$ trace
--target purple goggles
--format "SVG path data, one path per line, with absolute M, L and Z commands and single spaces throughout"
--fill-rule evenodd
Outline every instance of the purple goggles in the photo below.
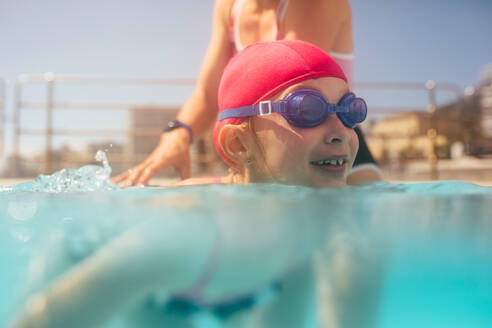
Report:
M 279 113 L 293 126 L 301 128 L 310 128 L 315 127 L 323 123 L 326 119 L 328 115 L 336 113 L 338 117 L 346 127 L 351 128 L 365 120 L 367 113 L 367 105 L 363 99 L 356 97 L 354 93 L 349 92 L 342 97 L 337 105 L 329 103 L 320 92 L 312 89 L 299 89 L 290 93 L 283 99 L 277 102 L 266 101 L 262 101 L 258 104 L 254 105 L 223 110 L 219 116 L 219 121 L 229 118 L 270 115 L 272 113 Z

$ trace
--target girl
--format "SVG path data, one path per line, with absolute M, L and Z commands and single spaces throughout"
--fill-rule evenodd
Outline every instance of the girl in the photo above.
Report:
M 268 182 L 319 187 L 342 186 L 346 184 L 346 178 L 353 164 L 358 147 L 358 139 L 353 127 L 366 118 L 366 103 L 349 91 L 344 73 L 332 59 L 317 47 L 302 41 L 278 41 L 258 43 L 247 48 L 232 59 L 225 69 L 220 85 L 218 99 L 220 114 L 214 130 L 214 138 L 217 151 L 230 167 L 230 175 L 221 179 L 190 179 L 182 183 L 189 184 L 218 182 L 229 183 Z
M 296 223 L 272 212 L 272 219 L 250 217 L 247 209 L 234 208 L 235 216 L 226 206 L 213 216 L 169 217 L 147 220 L 118 237 L 59 277 L 46 289 L 31 297 L 25 309 L 16 319 L 11 327 L 99 327 L 116 313 L 128 313 L 125 322 L 136 327 L 190 327 L 201 322 L 216 327 L 310 327 L 315 324 L 317 303 L 312 254 L 321 248 L 328 236 L 327 219 L 304 212 Z M 343 186 L 357 152 L 358 142 L 353 127 L 365 119 L 366 103 L 349 91 L 344 74 L 338 65 L 321 49 L 302 41 L 275 41 L 255 44 L 238 53 L 225 68 L 219 90 L 220 117 L 213 131 L 217 150 L 230 167 L 230 174 L 225 179 L 202 181 L 241 184 L 255 182 L 268 182 L 319 187 Z M 165 298 L 151 297 L 157 290 L 165 294 Z M 294 211 L 296 204 L 278 204 Z

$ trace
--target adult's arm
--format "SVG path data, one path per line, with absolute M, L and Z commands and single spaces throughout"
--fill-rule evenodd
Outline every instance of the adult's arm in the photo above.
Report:
M 217 118 L 217 94 L 221 75 L 224 68 L 233 53 L 229 33 L 228 20 L 231 4 L 231 0 L 217 0 L 215 5 L 211 40 L 205 55 L 195 88 L 191 96 L 185 103 L 176 118 L 191 127 L 194 136 L 198 136 L 210 128 Z M 190 157 L 189 152 L 190 136 L 186 128 L 178 128 L 161 135 L 160 142 L 154 150 L 143 162 L 114 178 L 112 182 L 119 183 L 123 186 L 138 185 L 146 184 L 156 173 L 168 167 L 174 167 L 179 173 L 182 180 L 190 177 Z

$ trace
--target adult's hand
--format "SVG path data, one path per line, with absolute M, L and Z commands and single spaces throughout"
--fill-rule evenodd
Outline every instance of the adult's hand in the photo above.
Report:
M 189 133 L 183 128 L 178 128 L 162 134 L 158 145 L 148 157 L 143 162 L 112 179 L 112 182 L 117 183 L 121 186 L 126 187 L 134 185 L 144 185 L 156 174 L 160 171 L 168 167 L 173 167 L 179 172 L 181 179 L 186 179 L 190 177 L 190 150 L 189 152 L 190 137 Z

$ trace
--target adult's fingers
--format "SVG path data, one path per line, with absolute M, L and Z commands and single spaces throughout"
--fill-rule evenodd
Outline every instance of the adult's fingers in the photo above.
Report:
M 119 175 L 110 180 L 114 183 L 121 183 L 128 179 L 131 179 L 132 176 L 140 170 L 144 166 L 146 166 L 149 161 L 149 158 L 148 158 L 141 163 L 125 171 Z
M 119 185 L 123 187 L 128 187 L 133 185 L 137 182 L 147 166 L 147 161 L 145 161 L 145 162 L 135 167 L 128 170 L 124 173 L 122 174 L 123 178 L 119 180 Z
M 147 166 L 148 166 L 152 163 L 152 159 L 149 155 L 143 162 L 132 168 L 131 168 L 110 180 L 114 183 L 118 183 L 120 186 L 125 187 L 134 185 L 135 181 L 137 181 Z
M 137 184 L 141 185 L 145 184 L 156 174 L 161 170 L 171 166 L 175 168 L 179 172 L 181 179 L 188 179 L 191 174 L 190 163 L 189 146 L 187 143 L 184 147 L 180 142 L 176 147 L 176 141 L 172 141 L 175 139 L 162 139 L 158 146 L 146 160 L 140 164 L 112 179 L 113 182 L 117 183 L 121 186 L 131 186 Z M 165 136 L 169 137 L 170 133 Z
M 130 173 L 130 170 L 128 170 L 111 179 L 111 182 L 115 183 L 119 183 L 126 179 Z
M 158 172 L 160 171 L 162 167 L 162 163 L 153 163 L 144 169 L 136 182 L 137 185 L 146 185 L 151 178 Z
M 135 177 L 138 176 L 138 170 L 136 169 L 130 169 L 129 171 L 128 169 L 128 174 L 126 178 L 119 183 L 119 186 L 124 187 L 128 187 L 133 185 L 133 181 L 137 178 Z
M 191 174 L 191 170 L 190 159 L 189 155 L 188 155 L 184 157 L 182 163 L 178 163 L 181 165 L 175 165 L 175 168 L 179 173 L 182 181 L 183 180 L 190 178 Z

